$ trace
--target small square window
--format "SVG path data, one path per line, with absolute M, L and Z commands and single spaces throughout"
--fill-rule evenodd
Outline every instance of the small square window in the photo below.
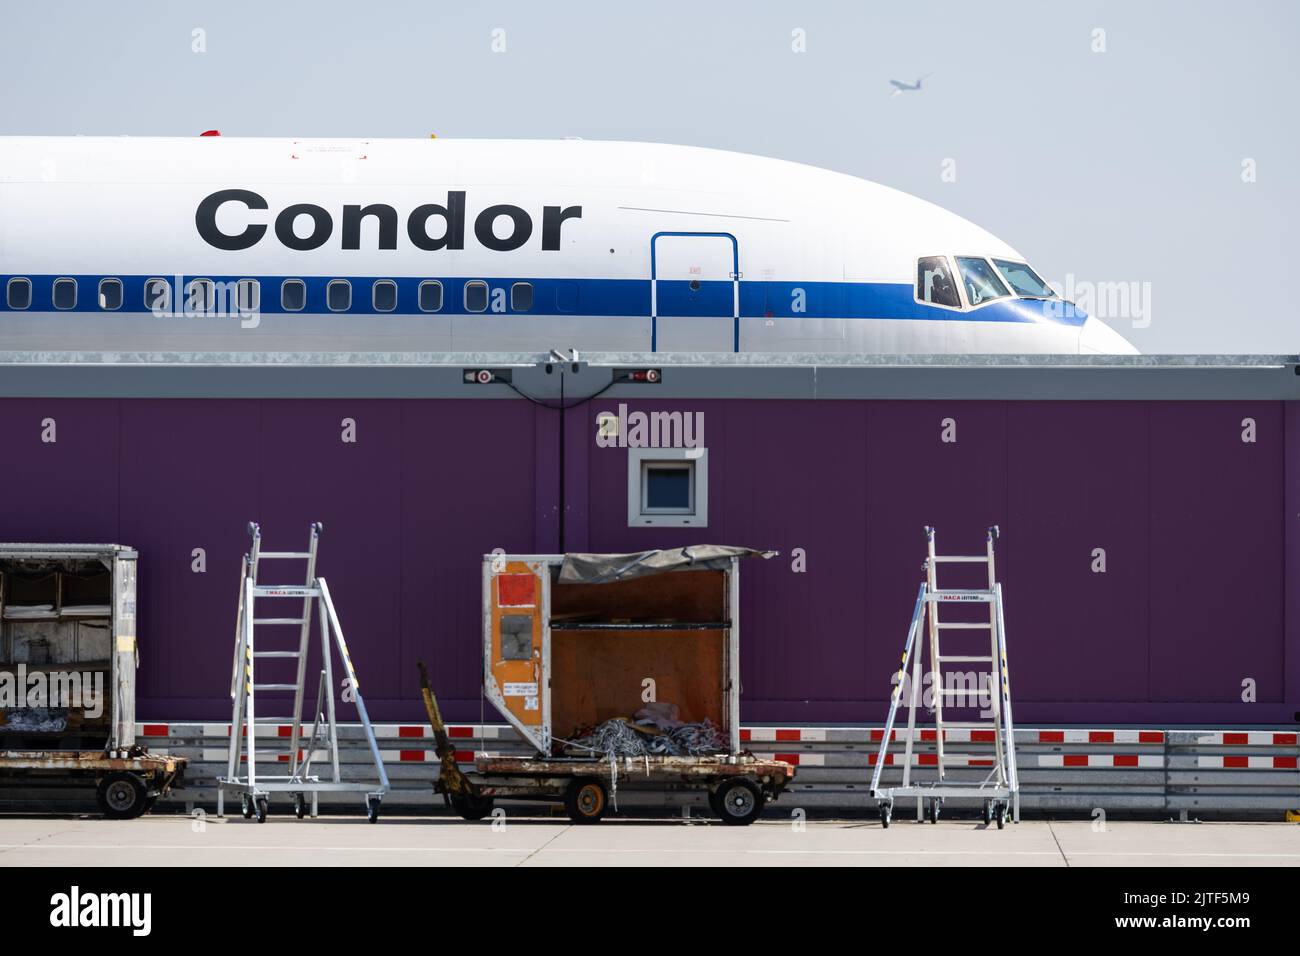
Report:
M 347 311 L 351 306 L 351 286 L 349 281 L 344 279 L 334 279 L 327 284 L 327 306 L 330 311 L 339 312 Z
M 688 514 L 693 513 L 693 462 L 642 462 L 642 513 L 673 513 Z
M 707 467 L 707 448 L 635 448 L 628 451 L 628 527 L 707 527 L 708 474 Z
M 511 310 L 516 311 L 530 311 L 533 307 L 534 296 L 532 283 L 520 282 L 512 284 L 511 291 Z
M 52 297 L 54 309 L 67 310 L 75 308 L 77 300 L 77 281 L 72 278 L 58 278 L 53 282 Z
M 397 285 L 393 280 L 377 280 L 374 284 L 372 290 L 372 303 L 375 311 L 384 312 L 391 312 L 396 308 L 398 292 Z
M 282 282 L 281 297 L 281 306 L 284 311 L 300 311 L 305 308 L 306 300 L 306 291 L 305 282 L 300 279 L 287 279 Z
M 442 309 L 443 301 L 443 288 L 442 283 L 436 280 L 428 280 L 421 282 L 419 288 L 419 308 L 425 312 L 437 312 Z
M 467 283 L 464 290 L 464 301 L 466 311 L 476 313 L 486 311 L 488 304 L 488 286 L 486 282 L 481 280 L 474 280 Z
M 30 279 L 23 277 L 10 278 L 7 284 L 7 304 L 10 309 L 24 310 L 30 307 L 32 296 L 32 285 Z
M 105 278 L 99 282 L 99 307 L 104 310 L 115 310 L 120 309 L 123 303 L 123 285 L 120 279 L 114 278 Z

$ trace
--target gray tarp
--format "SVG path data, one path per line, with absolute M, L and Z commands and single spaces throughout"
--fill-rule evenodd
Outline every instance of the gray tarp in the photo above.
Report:
M 558 579 L 559 583 L 582 583 L 595 584 L 615 582 L 658 573 L 685 570 L 721 570 L 729 568 L 732 557 L 771 557 L 777 553 L 738 547 L 711 545 L 697 545 L 674 549 L 646 551 L 628 554 L 602 554 L 570 553 L 565 556 Z

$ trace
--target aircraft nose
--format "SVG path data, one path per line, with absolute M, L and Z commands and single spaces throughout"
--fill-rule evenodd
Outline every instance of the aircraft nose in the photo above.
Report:
M 1079 354 L 1132 355 L 1140 354 L 1137 348 L 1111 327 L 1096 318 L 1089 316 L 1081 328 L 1079 338 Z

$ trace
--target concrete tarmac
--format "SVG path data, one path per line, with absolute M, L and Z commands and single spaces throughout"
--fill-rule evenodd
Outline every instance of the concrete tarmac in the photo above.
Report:
M 874 820 L 810 820 L 801 829 L 787 818 L 766 818 L 749 827 L 733 828 L 707 818 L 607 819 L 594 826 L 575 826 L 554 818 L 508 816 L 496 822 L 467 823 L 450 817 L 389 816 L 372 825 L 357 817 L 325 817 L 312 821 L 272 815 L 266 823 L 208 816 L 158 815 L 120 822 L 90 817 L 0 817 L 0 867 L 125 865 L 154 867 L 254 865 L 308 867 L 357 866 L 786 866 L 947 866 L 980 865 L 1039 866 L 1300 866 L 1300 825 L 1283 823 L 1216 823 L 1110 822 L 1099 830 L 1091 820 L 1059 821 L 1029 820 L 1000 831 L 969 820 L 942 820 L 936 826 L 899 819 L 886 831 Z

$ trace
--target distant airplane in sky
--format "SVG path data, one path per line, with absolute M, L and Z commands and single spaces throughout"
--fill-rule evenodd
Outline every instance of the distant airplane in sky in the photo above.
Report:
M 893 79 L 888 81 L 896 88 L 891 91 L 891 97 L 896 96 L 904 92 L 911 92 L 920 91 L 922 87 L 922 80 L 934 74 L 926 74 L 917 78 L 914 84 L 911 84 Z

